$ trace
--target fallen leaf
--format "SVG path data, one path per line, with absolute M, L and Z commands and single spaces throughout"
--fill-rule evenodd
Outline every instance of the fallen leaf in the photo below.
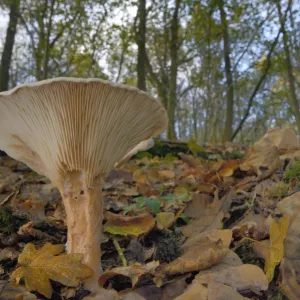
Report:
M 238 169 L 241 162 L 237 159 L 238 160 L 229 160 L 224 163 L 220 168 L 218 171 L 219 176 L 222 177 L 229 177 L 233 175 L 235 171 L 236 170 Z
M 280 274 L 279 278 L 280 284 L 279 288 L 282 293 L 290 300 L 299 300 L 300 298 L 300 286 L 298 278 L 300 269 L 300 260 L 290 260 L 286 258 L 283 258 L 281 262 L 280 269 Z
M 159 170 L 158 172 L 157 170 L 158 175 L 161 180 L 171 180 L 175 178 L 175 175 L 174 171 L 170 170 Z
M 53 245 L 49 243 L 46 244 L 41 248 L 37 250 L 32 242 L 25 245 L 23 252 L 19 255 L 18 262 L 19 266 L 11 275 L 11 282 L 18 284 L 23 277 L 25 281 L 25 287 L 30 291 L 37 291 L 50 299 L 52 292 L 52 288 L 50 283 L 50 279 L 61 283 L 66 286 L 77 286 L 80 279 L 84 279 L 89 277 L 92 275 L 92 271 L 88 267 L 81 263 L 83 256 L 82 254 L 61 254 L 64 250 L 65 246 L 61 244 L 59 245 Z
M 108 232 L 115 235 L 132 236 L 139 236 L 147 233 L 153 229 L 155 225 L 155 220 L 152 215 L 148 214 L 139 216 L 131 217 L 116 215 L 112 218 L 108 219 L 104 226 L 104 232 Z
M 209 241 L 211 242 L 212 241 L 216 242 L 220 240 L 221 240 L 224 246 L 228 248 L 229 248 L 232 238 L 232 230 L 228 229 L 223 229 L 225 230 L 212 230 L 204 232 L 201 233 L 191 238 L 187 239 L 187 240 L 182 246 L 183 249 L 188 249 L 193 246 L 198 244 L 205 243 Z
M 113 169 L 109 174 L 106 181 L 112 183 L 115 181 L 121 180 L 126 183 L 132 184 L 133 182 L 133 173 L 131 172 L 120 169 Z
M 219 200 L 217 190 L 215 193 L 215 197 L 214 199 L 208 195 L 204 194 L 194 194 L 192 199 L 187 205 L 184 214 L 189 217 L 193 218 L 182 230 L 183 234 L 187 237 L 191 237 L 196 235 L 204 231 L 221 228 L 223 218 L 228 214 L 228 209 L 231 203 L 232 199 L 235 194 L 235 190 L 231 189 L 229 193 Z
M 206 182 L 202 181 L 197 185 L 197 191 L 200 193 L 210 194 L 215 193 L 213 192 L 217 189 L 216 185 Z
M 108 280 L 113 277 L 118 275 L 122 275 L 131 279 L 132 284 L 132 288 L 134 288 L 137 283 L 138 283 L 139 279 L 142 275 L 149 274 L 153 274 L 155 270 L 159 265 L 159 261 L 153 261 L 143 265 L 137 263 L 130 266 L 113 268 L 113 269 L 105 271 L 100 277 L 99 276 L 98 282 L 101 287 L 103 287 Z
M 270 283 L 272 281 L 274 274 L 274 270 L 276 266 L 280 263 L 284 255 L 284 240 L 287 234 L 289 223 L 289 217 L 287 216 L 283 216 L 278 222 L 274 219 L 271 224 L 270 229 L 270 247 L 265 262 L 265 267 L 264 269 L 267 277 Z
M 191 284 L 183 294 L 175 298 L 174 300 L 208 300 L 208 289 L 204 285 L 195 283 L 196 284 Z
M 172 300 L 183 293 L 187 286 L 187 281 L 186 283 L 187 276 L 185 276 L 178 279 L 176 277 L 175 281 L 166 284 L 162 287 L 163 291 L 163 295 L 162 300 Z
M 220 262 L 223 257 L 228 253 L 229 249 L 223 243 L 221 239 L 216 242 L 214 238 L 210 239 L 208 235 L 205 239 L 201 239 L 193 244 L 189 244 L 188 247 L 183 247 L 184 253 L 178 258 L 170 263 L 166 265 L 161 265 L 161 272 L 168 275 L 181 274 L 200 270 L 205 269 Z
M 132 187 L 128 187 L 120 193 L 122 194 L 120 195 L 129 196 L 138 196 L 139 194 L 136 187 L 134 186 Z
M 1 250 L 0 255 L 0 262 L 4 260 L 13 260 L 13 261 L 17 259 L 19 255 L 19 250 L 18 252 L 15 248 L 11 247 L 5 247 L 5 248 Z
M 205 285 L 195 282 L 193 282 L 188 288 L 186 292 L 180 296 L 174 299 L 181 300 L 203 299 L 212 300 L 242 300 L 251 299 L 241 296 L 235 289 L 230 286 L 225 285 L 221 283 L 211 282 L 207 285 Z M 198 296 L 201 298 L 196 298 L 198 293 Z M 206 290 L 202 289 L 204 287 Z M 206 297 L 207 298 L 202 298 L 202 297 Z
M 248 152 L 246 160 L 239 166 L 242 171 L 248 171 L 252 168 L 257 175 L 263 178 L 269 177 L 270 175 L 274 173 L 277 168 L 281 166 L 281 162 L 279 158 L 280 152 L 276 146 L 266 145 L 262 145 L 259 144 L 252 146 Z
M 161 212 L 156 215 L 157 227 L 160 229 L 166 229 L 172 226 L 175 220 L 175 216 L 173 212 Z
M 204 273 L 200 272 L 195 278 L 193 282 L 195 281 L 200 284 L 207 284 L 211 282 L 215 282 L 224 284 L 232 287 L 238 290 L 245 290 L 249 289 L 256 293 L 262 290 L 264 291 L 268 289 L 268 280 L 266 276 L 262 270 L 258 267 L 254 265 L 248 264 L 238 266 L 234 267 L 229 267 L 225 269 L 216 271 L 210 272 L 209 271 Z
M 285 148 L 283 149 L 288 149 L 295 148 L 299 147 L 299 143 L 297 137 L 295 133 L 292 129 L 288 128 L 275 128 L 268 130 L 265 134 L 256 144 L 263 145 L 271 145 L 275 146 L 280 149 Z
M 282 213 L 291 216 L 296 212 L 300 213 L 300 192 L 297 192 L 287 197 L 278 202 L 277 207 L 280 211 Z
M 155 300 L 162 299 L 162 289 L 159 288 L 155 285 L 147 284 L 134 289 L 135 290 L 125 290 L 120 292 L 119 295 L 120 296 L 122 300 L 132 300 L 136 299 L 132 297 L 138 297 L 138 295 L 143 298 L 141 299 L 150 300 Z M 137 300 L 139 300 L 142 298 L 137 298 Z
M 23 287 L 19 286 L 15 286 L 11 285 L 8 281 L 2 280 L 0 280 L 0 299 L 3 300 L 33 300 L 38 299 L 36 296 L 28 291 Z

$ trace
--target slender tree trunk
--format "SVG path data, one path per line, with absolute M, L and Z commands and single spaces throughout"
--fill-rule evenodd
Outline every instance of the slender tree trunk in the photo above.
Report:
M 293 72 L 293 68 L 291 60 L 288 37 L 285 27 L 285 19 L 282 14 L 280 0 L 277 0 L 276 2 L 279 16 L 281 25 L 281 29 L 283 36 L 283 40 L 285 56 L 285 59 L 287 70 L 288 83 L 290 92 L 290 97 L 291 104 L 296 121 L 297 126 L 298 130 L 298 133 L 300 133 L 300 116 L 299 105 L 296 93 L 296 87 L 295 78 Z
M 10 6 L 9 23 L 8 25 L 4 47 L 2 54 L 1 60 L 0 71 L 0 91 L 4 91 L 8 89 L 9 77 L 9 73 L 13 51 L 14 44 L 17 27 L 18 18 L 19 12 L 20 0 L 12 0 L 9 2 Z
M 230 50 L 230 46 L 228 30 L 228 26 L 226 18 L 226 13 L 224 9 L 224 4 L 223 0 L 218 1 L 220 11 L 222 28 L 223 42 L 224 48 L 223 52 L 225 64 L 225 69 L 227 89 L 227 101 L 226 116 L 224 132 L 223 140 L 228 142 L 231 138 L 233 129 L 232 130 L 233 124 L 233 116 L 234 100 L 234 96 L 233 79 L 231 67 Z
M 146 91 L 146 63 L 145 65 L 146 59 L 146 26 L 146 0 L 139 0 L 138 13 L 139 24 L 138 28 L 137 37 L 138 52 L 137 67 L 137 87 L 142 90 Z
M 56 0 L 51 0 L 50 15 L 48 24 L 47 29 L 46 41 L 45 46 L 45 54 L 43 60 L 43 73 L 42 77 L 43 79 L 47 79 L 48 77 L 48 68 L 50 53 L 50 38 L 52 27 L 52 22 L 54 10 L 54 7 Z
M 171 57 L 170 78 L 170 86 L 168 106 L 169 124 L 168 139 L 176 139 L 175 124 L 175 114 L 177 102 L 177 94 L 176 96 L 177 85 L 178 57 L 178 46 L 179 42 L 178 40 L 179 20 L 178 13 L 180 5 L 181 0 L 175 0 L 175 7 L 172 18 L 171 23 L 171 36 L 170 53 Z

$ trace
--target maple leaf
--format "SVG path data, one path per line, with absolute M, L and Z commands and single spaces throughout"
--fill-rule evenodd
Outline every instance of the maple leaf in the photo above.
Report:
M 264 269 L 269 282 L 271 282 L 274 276 L 274 270 L 276 266 L 280 263 L 284 255 L 284 246 L 283 242 L 286 237 L 289 225 L 289 216 L 283 216 L 279 221 L 273 220 L 270 227 L 270 247 L 266 257 L 265 263 L 265 267 Z
M 29 243 L 25 245 L 23 252 L 19 255 L 18 262 L 20 266 L 11 275 L 11 282 L 18 285 L 23 277 L 25 281 L 25 287 L 30 291 L 37 291 L 48 298 L 50 298 L 52 294 L 52 288 L 49 279 L 59 282 L 64 285 L 75 287 L 79 284 L 79 280 L 89 278 L 92 274 L 92 270 L 85 265 L 81 263 L 83 256 L 82 254 L 61 254 L 64 250 L 64 244 L 53 245 L 47 242 L 41 249 L 36 249 L 33 243 Z

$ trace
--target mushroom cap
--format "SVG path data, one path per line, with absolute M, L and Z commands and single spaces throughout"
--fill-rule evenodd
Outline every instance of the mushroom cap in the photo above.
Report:
M 166 111 L 160 103 L 146 93 L 135 88 L 97 79 L 56 78 L 33 83 L 21 85 L 9 91 L 0 93 L 0 149 L 5 151 L 8 155 L 26 164 L 35 171 L 48 177 L 55 184 L 63 183 L 68 172 L 77 171 L 84 172 L 87 184 L 92 185 L 96 176 L 105 176 L 119 160 L 139 143 L 158 134 L 167 127 L 168 120 Z

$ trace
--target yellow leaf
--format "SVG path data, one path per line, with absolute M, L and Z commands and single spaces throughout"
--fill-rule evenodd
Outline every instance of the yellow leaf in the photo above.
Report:
M 80 262 L 84 256 L 81 254 L 61 254 L 64 250 L 64 245 L 53 245 L 49 243 L 45 244 L 42 248 L 37 250 L 34 245 L 34 244 L 30 243 L 25 246 L 23 252 L 19 255 L 18 262 L 20 266 L 12 273 L 11 278 L 12 283 L 18 284 L 23 277 L 25 281 L 25 287 L 30 291 L 37 291 L 48 298 L 50 298 L 52 294 L 52 289 L 49 279 L 59 282 L 64 285 L 75 287 L 79 284 L 79 280 L 87 278 L 92 275 L 92 270 Z
M 173 212 L 161 212 L 157 214 L 156 219 L 157 223 L 157 227 L 160 229 L 164 229 L 168 228 L 172 226 L 175 220 L 175 216 Z
M 284 255 L 284 246 L 283 242 L 286 237 L 288 229 L 289 223 L 289 216 L 283 216 L 279 221 L 273 220 L 270 227 L 270 247 L 267 256 L 266 255 L 265 267 L 264 269 L 269 282 L 271 282 L 273 278 L 274 274 L 274 270 L 276 266 L 280 263 Z
M 187 145 L 189 150 L 193 153 L 193 155 L 197 156 L 198 153 L 205 153 L 205 148 L 197 144 L 195 140 L 191 139 L 192 140 L 189 140 Z
M 130 236 L 139 236 L 147 233 L 154 228 L 155 224 L 155 219 L 149 213 L 144 215 L 136 216 L 132 217 L 116 215 L 110 217 L 104 226 L 104 231 L 115 235 Z

